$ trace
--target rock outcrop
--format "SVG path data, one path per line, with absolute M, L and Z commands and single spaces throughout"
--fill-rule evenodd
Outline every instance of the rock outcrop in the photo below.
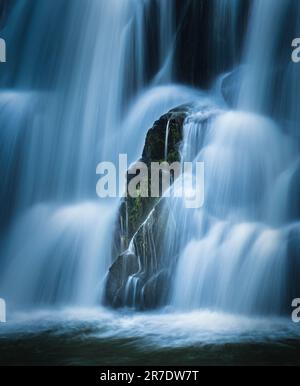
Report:
M 147 165 L 149 170 L 149 192 L 151 188 L 150 167 L 151 162 L 161 162 L 166 161 L 170 164 L 180 160 L 180 145 L 182 138 L 182 129 L 184 120 L 189 109 L 189 106 L 180 106 L 164 115 L 154 123 L 153 127 L 148 130 L 141 159 L 139 160 Z M 127 196 L 122 202 L 120 207 L 114 241 L 113 252 L 114 256 L 118 255 L 127 249 L 132 238 L 159 200 L 159 197 L 144 197 L 140 194 L 136 197 Z M 127 174 L 127 184 L 138 174 Z M 167 139 L 167 147 L 166 144 L 166 137 Z
M 118 220 L 116 226 L 113 249 L 113 256 L 116 256 L 108 272 L 105 290 L 105 303 L 114 307 L 130 306 L 143 309 L 157 307 L 163 303 L 168 295 L 167 280 L 173 267 L 172 262 L 165 261 L 161 253 L 162 243 L 162 238 L 168 217 L 167 213 L 161 213 L 166 210 L 163 204 L 165 198 L 161 198 L 163 191 L 159 197 L 144 197 L 140 196 L 124 198 L 120 206 Z M 189 106 L 181 106 L 162 116 L 147 133 L 141 161 L 145 163 L 149 170 L 151 162 L 161 162 L 166 161 L 170 163 L 180 160 L 180 146 L 182 139 L 182 133 L 183 123 L 189 110 Z M 128 174 L 128 184 L 135 174 Z M 149 178 L 149 190 L 151 186 L 151 178 Z
M 107 275 L 104 296 L 105 304 L 116 308 L 121 307 L 132 307 L 136 309 L 152 309 L 168 304 L 169 297 L 175 268 L 182 247 L 181 243 L 185 225 L 188 220 L 189 212 L 186 213 L 180 224 L 174 222 L 174 213 L 181 208 L 184 203 L 180 198 L 164 196 L 161 185 L 158 197 L 128 196 L 122 200 L 116 226 L 112 255 L 114 259 Z M 206 130 L 210 120 L 215 118 L 220 111 L 211 105 L 193 106 L 186 105 L 172 110 L 157 120 L 147 134 L 141 160 L 147 165 L 149 171 L 151 162 L 161 162 L 166 161 L 170 164 L 180 160 L 181 148 L 184 122 L 187 116 L 200 121 L 199 130 Z M 134 175 L 129 174 L 127 182 L 129 184 Z M 151 186 L 151 177 L 148 181 L 148 190 Z M 194 116 L 195 108 L 199 112 Z M 170 241 L 167 235 L 172 235 Z

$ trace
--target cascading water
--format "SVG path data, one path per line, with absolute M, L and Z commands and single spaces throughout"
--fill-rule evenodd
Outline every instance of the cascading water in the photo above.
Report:
M 130 106 L 135 118 L 124 117 L 124 107 L 129 97 L 124 89 L 129 89 L 129 94 L 140 93 L 146 83 L 145 72 L 144 47 L 145 15 L 149 6 L 149 1 L 95 1 L 51 2 L 44 0 L 33 3 L 27 0 L 18 2 L 10 16 L 10 22 L 6 32 L 8 44 L 15 46 L 28 15 L 32 15 L 21 55 L 17 58 L 23 65 L 14 81 L 14 90 L 10 92 L 15 62 L 9 67 L 2 78 L 3 86 L 8 88 L 0 94 L 2 131 L 1 136 L 1 164 L 7 168 L 0 173 L 5 183 L 1 193 L 3 212 L 10 221 L 2 220 L 9 229 L 2 240 L 2 262 L 0 292 L 12 306 L 43 304 L 95 304 L 101 297 L 100 285 L 110 261 L 110 246 L 118 200 L 98 202 L 95 194 L 96 178 L 95 172 L 97 163 L 103 161 L 116 161 L 119 153 L 127 153 L 130 162 L 134 161 L 141 151 L 145 133 L 155 119 L 167 110 L 192 98 L 193 93 L 188 88 L 173 86 L 145 89 L 139 99 L 131 98 Z M 171 2 L 157 2 L 160 19 L 160 62 L 164 70 L 155 81 L 155 85 L 171 79 L 172 33 L 172 17 Z M 47 49 L 54 53 L 42 70 L 39 65 Z M 63 16 L 66 22 L 54 33 L 56 19 Z M 48 84 L 44 84 L 41 71 L 48 73 Z M 10 207 L 6 208 L 4 202 L 11 202 Z
M 292 135 L 297 131 L 298 121 L 294 113 L 296 101 L 293 87 L 289 90 L 290 112 L 288 128 L 280 128 L 271 120 L 260 115 L 268 113 L 273 102 L 275 76 L 271 71 L 278 54 L 284 19 L 293 2 L 280 1 L 276 2 L 256 0 L 253 4 L 245 66 L 239 98 L 238 108 L 247 112 L 226 112 L 211 120 L 208 127 L 200 123 L 196 113 L 187 119 L 184 128 L 184 143 L 183 160 L 188 155 L 191 161 L 203 161 L 206 167 L 205 192 L 205 203 L 204 208 L 187 213 L 183 205 L 173 213 L 175 217 L 186 224 L 182 232 L 181 249 L 173 291 L 172 302 L 175 307 L 186 309 L 208 308 L 247 314 L 278 314 L 289 311 L 290 302 L 299 290 L 297 275 L 299 275 L 299 247 L 300 225 L 288 221 L 291 211 L 291 186 L 295 181 L 299 161 L 298 156 L 299 149 Z M 294 68 L 293 77 L 296 84 L 298 71 Z M 190 221 L 186 222 L 181 219 L 188 217 Z M 290 137 L 283 132 L 291 131 Z
M 297 224 L 275 229 L 269 222 L 265 212 L 271 194 L 270 189 L 282 171 L 295 160 L 296 153 L 291 141 L 281 133 L 279 128 L 270 120 L 249 113 L 225 112 L 212 119 L 208 126 L 204 127 L 196 114 L 186 120 L 184 146 L 190 150 L 182 154 L 186 156 L 192 156 L 191 160 L 203 161 L 206 166 L 205 177 L 205 204 L 203 208 L 193 210 L 187 209 L 182 205 L 173 212 L 177 219 L 188 218 L 183 232 L 183 238 L 174 287 L 173 306 L 186 309 L 211 308 L 237 313 L 258 314 L 270 313 L 279 314 L 285 311 L 289 304 L 289 296 L 296 291 L 297 283 L 289 280 L 289 271 L 299 269 L 299 264 L 294 261 L 288 246 L 290 236 L 293 231 L 299 234 L 300 228 Z M 264 151 L 269 147 L 269 152 Z
M 278 57 L 278 46 L 284 25 L 284 21 L 290 4 L 287 1 L 281 0 L 274 2 L 270 0 L 264 1 L 254 1 L 252 11 L 250 29 L 248 36 L 246 59 L 247 69 L 242 80 L 241 90 L 238 104 L 239 108 L 265 113 L 273 94 L 272 83 L 273 76 L 272 71 L 272 67 Z
M 299 343 L 299 332 L 292 323 L 280 315 L 290 313 L 291 300 L 300 296 L 300 226 L 299 183 L 300 179 L 299 130 L 300 66 L 290 62 L 290 41 L 299 34 L 300 6 L 299 0 L 181 0 L 20 0 L 7 2 L 8 6 L 2 19 L 0 2 L 0 28 L 7 45 L 8 64 L 0 63 L 0 175 L 2 183 L 0 190 L 0 297 L 7 301 L 9 323 L 0 332 L 0 356 L 9 362 L 46 362 L 99 364 L 99 351 L 102 363 L 131 364 L 139 357 L 142 363 L 200 364 L 226 360 L 228 353 L 225 343 L 234 344 L 230 353 L 240 365 L 241 353 L 247 355 L 253 344 L 280 342 L 280 348 L 293 356 Z M 187 198 L 162 198 L 148 214 L 130 241 L 128 207 L 120 229 L 128 238 L 120 244 L 121 256 L 112 256 L 113 239 L 120 210 L 120 198 L 99 201 L 96 195 L 96 165 L 103 160 L 117 163 L 119 153 L 127 153 L 129 165 L 140 158 L 149 128 L 162 114 L 161 159 L 167 159 L 174 126 L 182 128 L 181 161 L 204 162 L 205 171 L 203 208 L 186 208 Z M 130 307 L 117 313 L 100 306 L 101 299 L 106 299 L 107 276 L 116 266 L 117 289 L 121 295 L 112 305 Z M 121 264 L 125 254 L 134 267 L 128 274 Z M 135 309 L 145 309 L 166 305 L 157 312 L 136 313 Z M 253 346 L 254 363 L 266 346 Z M 15 349 L 15 339 L 22 339 L 24 351 Z M 207 350 L 207 345 L 220 344 L 221 350 Z M 203 87 L 202 92 L 187 85 Z M 180 177 L 170 189 L 176 190 Z M 60 350 L 65 343 L 69 350 Z

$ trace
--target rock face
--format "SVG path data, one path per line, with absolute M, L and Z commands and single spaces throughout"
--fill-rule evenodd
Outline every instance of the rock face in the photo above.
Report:
M 137 194 L 137 197 L 125 197 L 120 206 L 114 239 L 113 254 L 116 258 L 109 269 L 106 282 L 104 303 L 113 307 L 128 306 L 143 309 L 156 307 L 164 303 L 168 295 L 168 288 L 166 284 L 173 266 L 173 262 L 165 261 L 160 252 L 163 243 L 161 241 L 169 214 L 163 213 L 165 209 L 163 203 L 165 198 L 157 197 L 143 197 Z M 161 162 L 166 161 L 170 163 L 180 160 L 180 146 L 182 139 L 182 129 L 184 120 L 189 110 L 189 106 L 181 106 L 162 116 L 147 133 L 144 149 L 140 160 L 146 164 L 149 171 L 151 162 Z M 128 179 L 128 184 L 135 175 L 129 174 Z M 149 189 L 152 181 L 149 177 Z
M 148 309 L 157 307 L 165 303 L 168 296 L 169 279 L 175 262 L 165 261 L 162 253 L 163 239 L 163 231 L 168 220 L 167 212 L 164 214 L 163 201 L 159 201 L 152 210 L 146 220 L 140 227 L 132 239 L 129 248 L 119 255 L 109 270 L 106 285 L 105 298 L 106 304 L 115 307 L 122 307 L 126 306 L 141 309 Z
M 154 124 L 147 134 L 143 151 L 140 161 L 144 163 L 148 166 L 149 174 L 149 192 L 151 187 L 150 170 L 150 166 L 151 162 L 161 162 L 166 161 L 170 163 L 175 162 L 180 160 L 180 145 L 182 138 L 182 128 L 184 120 L 189 109 L 189 106 L 181 106 L 164 115 L 157 121 Z M 140 194 L 135 198 L 129 196 L 122 201 L 115 234 L 113 250 L 113 255 L 115 256 L 123 252 L 127 249 L 132 238 L 151 211 L 159 200 L 159 198 L 151 197 L 144 197 Z M 138 174 L 128 174 L 127 177 L 128 184 Z M 166 144 L 166 136 L 167 138 L 167 147 Z

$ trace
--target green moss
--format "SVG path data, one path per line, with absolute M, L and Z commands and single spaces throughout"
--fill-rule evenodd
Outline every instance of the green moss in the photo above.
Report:
M 129 222 L 130 226 L 134 229 L 137 227 L 141 220 L 142 214 L 143 216 L 142 205 L 142 199 L 140 195 L 138 197 L 130 199 Z
M 166 114 L 159 119 L 148 132 L 146 138 L 141 160 L 147 164 L 149 168 L 149 177 L 151 176 L 150 169 L 151 162 L 168 162 L 169 164 L 180 161 L 180 154 L 179 149 L 182 138 L 182 128 L 186 113 L 186 109 L 182 109 L 178 110 L 174 110 Z M 140 191 L 137 191 L 137 197 L 126 197 L 120 209 L 121 224 L 128 224 L 128 228 L 126 231 L 126 235 L 123 234 L 123 239 L 125 236 L 127 246 L 132 238 L 158 201 L 160 198 L 142 197 Z M 166 130 L 169 122 L 168 148 L 167 159 L 165 159 L 165 150 Z M 148 183 L 149 195 L 151 191 L 151 178 Z
M 168 154 L 167 161 L 170 163 L 176 162 L 180 161 L 180 156 L 179 152 L 175 149 L 171 150 Z

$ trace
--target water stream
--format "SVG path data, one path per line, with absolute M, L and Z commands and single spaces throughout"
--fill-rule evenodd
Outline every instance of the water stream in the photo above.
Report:
M 8 47 L 12 47 L 10 64 L 0 75 L 0 168 L 1 186 L 0 297 L 7 300 L 9 325 L 0 336 L 29 336 L 33 331 L 49 342 L 56 334 L 85 333 L 85 339 L 135 344 L 154 350 L 231 343 L 266 342 L 299 338 L 299 332 L 281 315 L 289 313 L 292 298 L 300 295 L 299 275 L 300 225 L 296 217 L 299 167 L 299 118 L 300 78 L 299 69 L 282 54 L 287 17 L 294 16 L 289 20 L 290 31 L 299 28 L 300 6 L 293 0 L 252 0 L 238 87 L 234 91 L 238 106 L 234 109 L 221 100 L 216 89 L 201 91 L 194 85 L 178 84 L 176 77 L 176 47 L 179 31 L 174 2 L 169 0 L 60 0 L 19 0 L 10 12 L 4 32 Z M 171 286 L 168 308 L 152 313 L 119 313 L 97 308 L 101 303 L 104 280 L 111 261 L 111 246 L 119 199 L 100 200 L 95 193 L 97 164 L 102 161 L 116 162 L 120 153 L 127 153 L 129 164 L 140 157 L 147 132 L 155 120 L 172 108 L 185 103 L 193 103 L 194 109 L 185 121 L 181 161 L 203 161 L 205 165 L 205 203 L 203 208 L 189 209 L 178 199 L 169 205 L 178 233 L 171 225 L 165 232 L 163 259 L 173 259 L 175 245 L 178 259 Z M 236 57 L 236 38 L 240 1 L 212 0 L 216 24 L 209 41 L 219 47 L 224 28 L 230 27 L 231 52 L 226 54 Z M 224 67 L 224 51 L 215 50 L 216 69 Z M 155 41 L 152 59 L 144 46 L 149 36 Z M 209 99 L 211 117 L 203 120 L 203 109 Z

